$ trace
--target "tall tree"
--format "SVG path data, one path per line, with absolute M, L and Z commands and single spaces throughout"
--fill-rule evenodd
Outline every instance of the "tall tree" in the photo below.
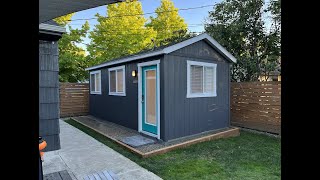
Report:
M 187 32 L 187 25 L 184 20 L 179 14 L 178 12 L 178 8 L 175 7 L 173 2 L 170 0 L 161 0 L 161 4 L 155 11 L 157 15 L 156 17 L 150 17 L 151 21 L 147 26 L 149 27 L 153 27 L 153 29 L 157 31 L 156 43 L 157 45 L 170 43 L 172 40 L 177 39 L 182 39 L 180 38 L 186 36 Z
M 74 29 L 68 25 L 73 14 L 68 15 L 64 16 L 54 19 L 57 23 L 63 26 L 68 26 L 68 32 L 63 34 L 61 39 L 58 41 L 59 49 L 59 82 L 75 82 L 84 81 L 88 77 L 87 73 L 84 69 L 88 66 L 88 61 L 85 55 L 85 50 L 82 48 L 77 46 L 77 43 L 82 43 L 83 39 L 86 35 L 89 29 L 89 23 L 87 22 L 79 29 Z
M 97 19 L 98 23 L 90 34 L 91 42 L 87 49 L 90 53 L 91 63 L 96 64 L 108 60 L 122 56 L 132 54 L 140 51 L 148 47 L 152 46 L 152 39 L 156 37 L 156 33 L 153 29 L 149 27 L 144 27 L 147 20 L 143 15 L 142 16 L 143 12 L 141 2 L 134 0 L 115 4 L 107 5 L 107 17 L 101 16 L 100 14 L 96 14 Z
M 225 0 L 214 7 L 213 11 L 209 12 L 209 20 L 205 26 L 205 30 L 230 51 L 238 60 L 238 62 L 232 66 L 232 81 L 257 81 L 259 76 L 263 74 L 269 73 L 275 69 L 277 64 L 277 61 L 280 57 L 280 29 L 272 26 L 268 30 L 265 23 L 269 19 L 264 18 L 264 13 L 271 12 L 271 14 L 276 13 L 272 18 L 280 17 L 280 14 L 275 15 L 280 12 L 275 9 L 280 9 L 280 4 L 276 0 L 272 0 L 276 6 L 272 5 L 265 7 L 264 0 L 249 0 L 245 1 L 241 0 Z M 278 18 L 277 23 L 281 23 Z

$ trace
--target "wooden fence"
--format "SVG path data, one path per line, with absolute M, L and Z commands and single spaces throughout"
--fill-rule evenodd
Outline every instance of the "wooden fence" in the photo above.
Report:
M 236 126 L 259 130 L 273 133 L 280 134 L 281 132 L 281 82 L 272 81 L 274 82 L 251 82 L 231 83 L 231 124 Z
M 89 84 L 87 83 L 60 83 L 60 117 L 66 117 L 83 115 L 87 115 L 89 111 Z
M 280 134 L 281 125 L 281 82 L 276 82 L 251 82 L 231 83 L 231 124 L 235 126 L 244 127 L 273 133 Z M 76 116 L 81 115 L 87 115 L 89 110 L 89 84 L 85 83 L 60 83 L 60 117 Z

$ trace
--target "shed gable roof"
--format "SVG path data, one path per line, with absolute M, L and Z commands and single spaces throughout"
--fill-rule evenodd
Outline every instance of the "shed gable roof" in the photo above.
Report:
M 236 58 L 230 53 L 214 39 L 209 35 L 206 33 L 204 33 L 199 35 L 183 41 L 170 45 L 163 46 L 155 49 L 154 50 L 144 51 L 140 52 L 136 54 L 123 57 L 116 59 L 97 65 L 84 69 L 87 70 L 91 70 L 117 64 L 123 63 L 145 58 L 164 54 L 168 54 L 172 52 L 192 44 L 199 41 L 204 40 L 216 50 L 222 54 L 225 58 L 232 62 L 236 63 Z

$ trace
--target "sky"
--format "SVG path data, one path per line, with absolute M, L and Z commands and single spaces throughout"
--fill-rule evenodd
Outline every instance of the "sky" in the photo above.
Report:
M 185 21 L 188 25 L 189 30 L 195 32 L 200 32 L 204 31 L 204 27 L 203 23 L 205 22 L 205 18 L 208 17 L 208 12 L 212 10 L 213 6 L 206 7 L 197 9 L 185 10 L 179 10 L 179 14 Z M 209 5 L 213 5 L 217 3 L 221 2 L 221 0 L 172 0 L 176 8 L 180 9 L 197 7 Z M 97 13 L 104 16 L 106 15 L 106 6 L 101 6 L 99 7 L 90 9 L 78 12 L 73 16 L 71 20 L 86 18 L 86 19 L 90 18 L 94 18 Z M 142 4 L 143 12 L 146 13 L 150 12 L 154 12 L 156 8 L 160 6 L 161 0 L 139 0 Z M 80 28 L 86 21 L 71 21 L 70 25 L 74 28 Z M 89 21 L 91 31 L 97 23 L 96 19 L 94 19 Z M 88 43 L 90 42 L 89 38 L 85 38 L 83 43 Z M 149 18 L 149 16 L 154 16 L 157 14 L 151 14 L 149 15 L 145 15 L 146 18 Z M 81 44 L 77 44 L 81 47 L 85 48 L 85 45 Z

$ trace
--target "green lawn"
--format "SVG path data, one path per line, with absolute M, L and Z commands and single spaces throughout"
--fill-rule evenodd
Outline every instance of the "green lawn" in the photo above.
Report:
M 193 145 L 183 149 L 176 150 L 163 154 L 143 159 L 132 153 L 98 133 L 90 129 L 75 121 L 70 119 L 65 121 L 81 130 L 109 147 L 113 149 L 145 168 L 151 171 L 164 179 L 229 179 L 280 179 L 280 139 L 264 135 L 256 134 L 244 131 L 241 131 L 239 137 L 235 137 L 205 142 Z

